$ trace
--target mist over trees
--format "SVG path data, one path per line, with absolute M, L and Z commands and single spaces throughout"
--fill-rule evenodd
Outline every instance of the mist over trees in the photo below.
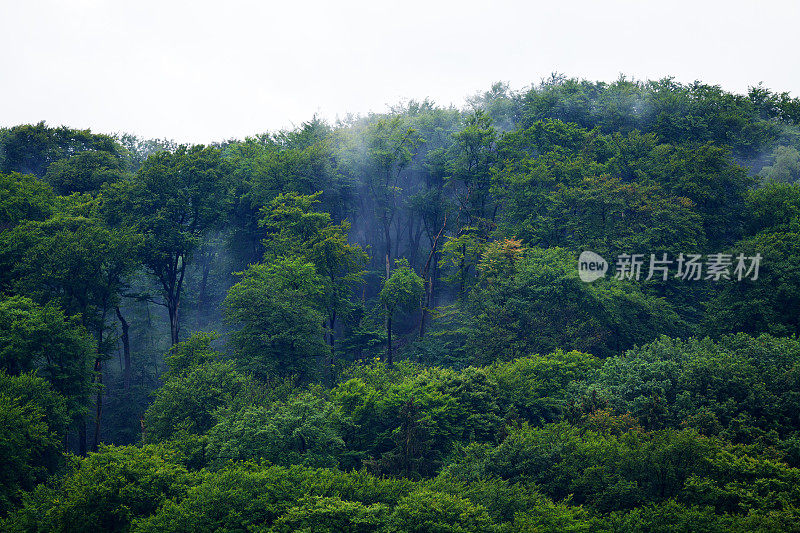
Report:
M 0 529 L 12 531 L 744 531 L 796 530 L 800 517 L 800 181 L 800 99 L 756 85 L 743 95 L 698 82 L 686 85 L 673 80 L 594 82 L 555 75 L 519 92 L 501 83 L 471 97 L 463 109 L 410 100 L 383 112 L 329 124 L 315 117 L 295 129 L 196 147 L 37 123 L 0 129 L 0 454 Z M 727 254 L 731 260 L 729 276 L 687 279 L 645 275 L 651 257 Z M 579 279 L 577 257 L 585 249 L 612 261 L 621 254 L 642 254 L 644 275 L 638 281 L 610 275 L 588 284 Z M 736 279 L 736 256 L 761 257 L 757 278 Z

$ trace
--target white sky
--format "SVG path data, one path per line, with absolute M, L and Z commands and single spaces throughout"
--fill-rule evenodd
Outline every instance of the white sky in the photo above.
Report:
M 698 79 L 740 92 L 762 80 L 767 87 L 800 96 L 800 1 L 621 0 L 436 2 L 429 1 L 216 1 L 84 0 L 74 1 L 0 0 L 0 126 L 44 121 L 106 133 L 125 131 L 148 137 L 167 137 L 183 142 L 210 142 L 298 125 L 317 113 L 328 120 L 352 112 L 382 111 L 404 99 L 429 97 L 440 104 L 462 105 L 466 96 L 488 89 L 493 81 L 507 81 L 517 90 L 555 72 L 595 80 L 615 80 L 620 73 L 643 80 L 671 75 L 686 83 Z

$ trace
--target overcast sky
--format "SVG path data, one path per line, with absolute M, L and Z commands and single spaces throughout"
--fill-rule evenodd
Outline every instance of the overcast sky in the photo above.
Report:
M 638 79 L 655 79 L 670 75 L 685 83 L 698 79 L 740 92 L 762 80 L 767 87 L 800 96 L 800 1 L 638 1 L 630 0 L 437 2 L 433 0 L 371 1 L 122 1 L 82 0 L 70 1 L 0 0 L 0 126 L 37 122 L 91 129 L 96 132 L 129 132 L 148 137 L 167 137 L 183 142 L 209 142 L 291 127 L 318 114 L 330 120 L 350 112 L 382 111 L 404 99 L 429 97 L 439 104 L 463 105 L 466 96 L 488 89 L 494 81 L 507 81 L 515 90 L 537 82 L 555 71 L 592 80 L 614 80 L 622 73 Z

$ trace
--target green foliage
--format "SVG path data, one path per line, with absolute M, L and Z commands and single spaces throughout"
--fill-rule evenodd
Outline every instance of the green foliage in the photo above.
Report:
M 620 413 L 630 412 L 647 427 L 658 428 L 688 425 L 703 429 L 702 418 L 718 421 L 725 434 L 733 440 L 751 441 L 769 431 L 785 434 L 795 429 L 798 422 L 798 397 L 794 391 L 800 357 L 800 345 L 797 340 L 789 338 L 775 338 L 765 335 L 754 338 L 742 334 L 723 337 L 717 343 L 707 338 L 682 340 L 662 338 L 650 344 L 635 348 L 622 355 L 607 359 L 603 367 L 591 373 L 585 382 L 575 386 L 571 393 L 575 399 L 592 395 L 594 391 Z
M 70 156 L 86 152 L 104 152 L 116 157 L 122 157 L 125 151 L 114 139 L 106 135 L 93 134 L 88 130 L 71 129 L 64 126 L 57 128 L 49 127 L 43 122 L 33 125 L 23 125 L 0 129 L 0 173 L 16 172 L 43 177 L 51 164 Z
M 232 341 L 236 349 L 235 357 L 240 367 L 262 379 L 274 376 L 299 375 L 305 379 L 314 374 L 317 360 L 327 352 L 323 338 L 322 283 L 313 264 L 300 257 L 280 257 L 271 262 L 252 265 L 243 275 L 242 280 L 230 289 L 224 303 L 228 320 L 241 328 L 232 334 Z
M 348 237 L 351 227 L 347 221 L 334 225 L 329 214 L 314 211 L 313 206 L 319 202 L 320 193 L 305 196 L 293 193 L 281 194 L 272 201 L 269 208 L 262 209 L 263 218 L 258 224 L 267 230 L 267 237 L 262 241 L 266 252 L 265 256 L 268 261 L 279 261 L 281 257 L 300 258 L 313 264 L 318 277 L 316 283 L 320 291 L 321 305 L 325 314 L 325 335 L 331 351 L 335 350 L 334 336 L 338 318 L 348 318 L 355 306 L 351 302 L 354 288 L 363 282 L 363 268 L 369 258 L 360 246 L 349 244 Z M 330 369 L 332 361 L 326 364 L 326 372 Z
M 496 476 L 510 481 L 535 483 L 546 495 L 557 500 L 572 495 L 575 501 L 602 512 L 629 509 L 675 497 L 687 505 L 712 505 L 717 511 L 738 512 L 751 508 L 792 509 L 800 495 L 792 485 L 800 471 L 768 458 L 750 455 L 747 451 L 715 438 L 703 437 L 692 431 L 663 430 L 654 432 L 628 431 L 616 435 L 577 428 L 566 423 L 558 423 L 535 429 L 525 424 L 513 430 L 503 442 L 485 456 L 468 456 L 461 461 L 475 462 L 449 471 L 455 473 L 477 469 L 482 478 Z
M 558 420 L 569 404 L 564 390 L 571 381 L 585 379 L 590 369 L 598 367 L 598 361 L 586 354 L 557 352 L 548 356 L 525 358 L 483 369 L 469 368 L 459 372 L 441 369 L 423 369 L 404 363 L 389 367 L 381 362 L 358 367 L 349 373 L 352 377 L 331 390 L 331 399 L 350 422 L 343 439 L 356 458 L 366 459 L 372 471 L 413 477 L 432 474 L 459 445 L 471 442 L 494 442 L 503 438 L 506 423 L 522 419 L 537 422 Z
M 103 211 L 106 218 L 112 225 L 122 224 L 133 229 L 144 237 L 139 256 L 144 265 L 158 281 L 169 314 L 172 344 L 179 342 L 179 311 L 187 263 L 205 235 L 220 222 L 228 210 L 230 201 L 230 187 L 227 181 L 227 166 L 218 149 L 201 146 L 180 146 L 174 152 L 160 151 L 149 157 L 132 179 L 105 186 L 103 190 Z
M 749 191 L 746 199 L 747 219 L 746 232 L 751 236 L 763 231 L 777 229 L 789 223 L 800 214 L 800 185 L 768 182 L 761 187 Z
M 409 265 L 407 260 L 404 258 L 396 261 L 395 268 L 384 282 L 379 295 L 380 301 L 384 308 L 386 316 L 387 346 L 387 363 L 393 364 L 392 327 L 396 313 L 408 313 L 420 306 L 424 290 L 424 282 Z
M 414 492 L 399 502 L 392 513 L 391 522 L 394 530 L 410 533 L 474 533 L 490 531 L 492 527 L 492 523 L 485 509 L 457 496 L 423 490 Z
M 763 167 L 759 174 L 767 180 L 774 182 L 791 183 L 797 183 L 800 179 L 800 151 L 791 146 L 779 146 L 774 150 L 771 158 L 773 161 L 772 165 Z
M 23 374 L 11 377 L 0 370 L 0 454 L 4 458 L 0 467 L 0 517 L 4 516 L 21 502 L 23 491 L 33 490 L 35 484 L 43 481 L 55 471 L 60 461 L 60 440 L 69 420 L 64 398 L 52 391 L 48 383 L 32 374 Z
M 211 348 L 211 343 L 220 337 L 216 333 L 211 333 L 195 332 L 189 339 L 172 346 L 166 356 L 165 361 L 169 370 L 164 375 L 164 380 L 171 380 L 189 372 L 204 364 L 214 362 L 220 358 L 220 354 Z
M 775 335 L 800 335 L 800 264 L 800 216 L 796 216 L 786 223 L 776 225 L 736 243 L 731 252 L 733 259 L 741 255 L 748 257 L 761 256 L 757 280 L 752 280 L 753 274 L 740 282 L 734 278 L 720 287 L 715 297 L 708 302 L 708 329 L 716 333 L 741 331 L 752 334 L 763 332 Z
M 231 405 L 236 396 L 245 386 L 247 379 L 236 371 L 232 363 L 208 362 L 197 366 L 169 379 L 154 394 L 153 402 L 143 416 L 147 442 L 157 442 L 185 434 L 200 434 L 211 428 L 215 423 L 214 413 L 217 409 Z
M 402 480 L 381 479 L 357 472 L 345 473 L 326 470 L 311 470 L 301 467 L 258 466 L 252 463 L 240 463 L 214 474 L 206 475 L 202 483 L 189 491 L 186 497 L 178 501 L 170 501 L 151 517 L 138 523 L 135 532 L 217 531 L 268 530 L 273 524 L 277 531 L 284 531 L 292 525 L 309 528 L 312 523 L 324 531 L 341 524 L 360 532 L 384 514 L 383 506 L 394 505 L 412 489 L 412 483 Z M 350 505 L 345 502 L 355 502 L 363 505 Z
M 48 217 L 52 212 L 54 200 L 54 195 L 52 189 L 32 176 L 15 173 L 5 174 L 0 173 L 0 230 L 12 227 L 26 220 L 42 220 Z
M 326 498 L 316 497 L 301 499 L 297 506 L 291 508 L 278 519 L 270 530 L 271 532 L 282 533 L 300 532 L 305 533 L 367 533 L 381 531 L 386 522 L 387 506 L 381 504 L 365 505 L 359 502 L 344 501 L 335 496 Z
M 177 457 L 163 446 L 152 446 L 141 447 L 102 447 L 100 451 L 76 462 L 71 471 L 57 487 L 41 486 L 26 499 L 25 506 L 9 518 L 4 525 L 10 531 L 108 532 L 130 531 L 133 520 L 151 515 L 166 501 L 184 494 L 197 481 L 176 461 Z
M 338 456 L 345 450 L 341 435 L 341 416 L 334 405 L 308 393 L 302 393 L 286 402 L 277 402 L 268 407 L 248 407 L 221 415 L 221 419 L 208 433 L 207 453 L 210 462 L 217 467 L 231 461 L 264 459 L 272 463 L 286 466 L 297 464 L 315 467 L 325 467 L 338 466 Z
M 697 212 L 702 219 L 702 225 L 710 245 L 723 245 L 731 242 L 741 235 L 744 216 L 743 210 L 745 197 L 748 188 L 754 181 L 743 168 L 734 162 L 727 148 L 709 143 L 701 146 L 681 145 L 659 145 L 642 162 L 643 172 L 652 180 L 658 183 L 672 196 L 687 198 L 696 206 Z
M 209 146 L 182 147 L 170 141 L 105 136 L 42 123 L 0 129 L 0 509 L 3 531 L 725 531 L 792 531 L 800 518 L 800 362 L 800 271 L 800 190 L 797 182 L 800 100 L 756 86 L 741 95 L 697 82 L 685 86 L 672 80 L 593 82 L 556 76 L 517 93 L 501 82 L 470 100 L 469 112 L 413 100 L 382 113 L 344 119 L 331 126 L 316 118 L 297 128 Z M 762 255 L 758 280 L 579 280 L 574 258 L 588 248 L 611 260 L 623 253 Z M 61 452 L 84 447 L 88 412 L 92 411 L 97 441 L 142 443 L 135 447 L 107 447 L 80 459 Z M 172 349 L 156 323 L 167 315 Z
M 105 183 L 113 183 L 119 181 L 125 177 L 124 162 L 114 154 L 102 151 L 85 151 L 68 158 L 56 161 L 50 164 L 44 176 L 44 180 L 51 185 L 56 192 L 62 195 L 67 195 L 74 193 L 99 192 Z
M 108 314 L 119 302 L 120 294 L 127 285 L 128 279 L 138 265 L 134 258 L 142 245 L 142 237 L 125 228 L 109 228 L 96 218 L 81 215 L 58 214 L 44 221 L 23 223 L 0 236 L 2 247 L 13 256 L 13 267 L 7 272 L 13 292 L 29 295 L 42 303 L 55 299 L 69 314 L 79 314 L 83 325 L 94 334 L 99 348 L 104 351 L 102 340 L 107 327 Z
M 664 300 L 644 294 L 634 285 L 614 280 L 603 280 L 590 284 L 579 280 L 574 256 L 565 250 L 557 248 L 524 250 L 518 241 L 506 240 L 488 247 L 479 265 L 480 283 L 471 294 L 469 303 L 472 318 L 466 340 L 468 351 L 476 362 L 486 364 L 496 360 L 508 360 L 534 353 L 546 353 L 560 348 L 578 350 L 605 357 L 617 350 L 650 340 L 660 332 L 671 333 L 681 331 L 683 326 L 679 317 Z
M 517 417 L 537 423 L 559 420 L 566 405 L 567 396 L 566 390 L 570 383 L 584 381 L 590 371 L 602 365 L 601 361 L 590 355 L 575 351 L 567 352 L 558 350 L 548 355 L 526 357 L 503 363 L 495 363 L 487 368 L 488 378 L 497 384 L 493 393 L 498 404 L 504 407 L 506 417 Z
M 406 259 L 397 260 L 395 268 L 389 278 L 385 281 L 380 294 L 380 299 L 386 310 L 387 316 L 391 318 L 395 312 L 409 311 L 414 309 L 418 306 L 423 290 L 423 284 L 422 280 L 410 267 Z
M 12 376 L 27 372 L 35 371 L 52 385 L 53 389 L 66 399 L 68 411 L 73 416 L 78 415 L 90 392 L 91 361 L 96 357 L 92 339 L 74 318 L 66 318 L 62 311 L 53 305 L 39 306 L 26 297 L 14 296 L 0 301 L 0 369 Z

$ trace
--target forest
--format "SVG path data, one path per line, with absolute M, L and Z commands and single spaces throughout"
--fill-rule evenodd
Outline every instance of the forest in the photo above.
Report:
M 755 84 L 744 95 L 700 82 L 618 80 L 599 83 L 556 74 L 523 90 L 499 83 L 472 96 L 463 108 L 413 100 L 364 116 L 349 115 L 331 123 L 315 117 L 293 129 L 206 145 L 185 145 L 123 133 L 105 134 L 42 123 L 0 128 L 0 530 L 12 532 L 537 532 L 800 531 L 800 99 Z M 580 279 L 578 256 L 588 250 L 609 261 L 609 273 L 590 283 Z M 625 275 L 619 257 L 642 257 L 641 276 Z M 707 259 L 696 275 L 680 275 L 690 257 Z M 653 276 L 654 258 L 670 260 L 671 269 Z M 745 273 L 736 258 L 750 258 Z

